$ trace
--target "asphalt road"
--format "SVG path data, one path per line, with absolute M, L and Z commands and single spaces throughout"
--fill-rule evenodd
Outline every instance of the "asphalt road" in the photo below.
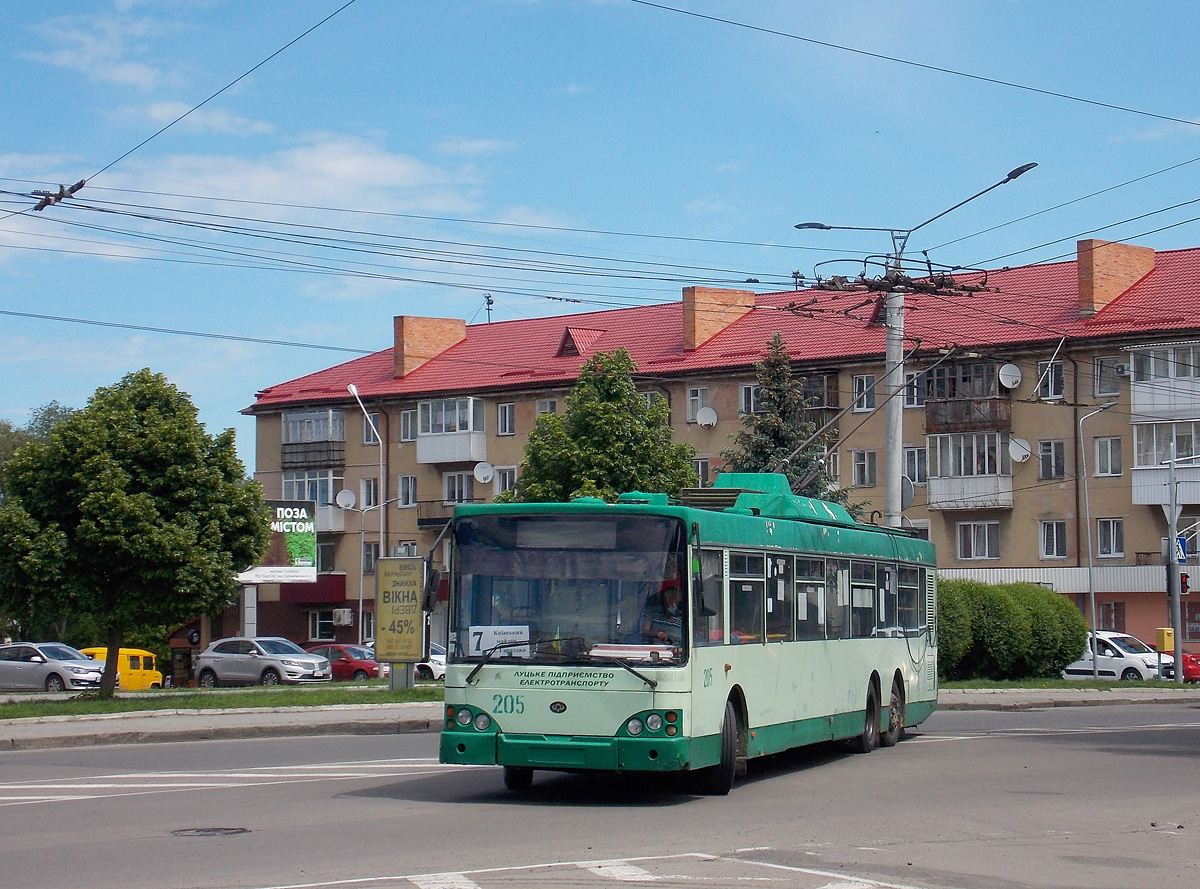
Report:
M 504 791 L 499 769 L 447 768 L 436 763 L 436 734 L 309 737 L 0 752 L 0 875 L 4 885 L 128 889 L 176 887 L 320 887 L 456 889 L 560 886 L 613 889 L 625 882 L 650 882 L 662 887 L 782 887 L 860 889 L 876 886 L 1095 889 L 1195 886 L 1200 879 L 1200 708 L 1186 703 L 1011 711 L 941 711 L 897 748 L 856 756 L 825 746 L 761 761 L 727 798 L 689 797 L 667 781 L 541 774 L 524 797 Z

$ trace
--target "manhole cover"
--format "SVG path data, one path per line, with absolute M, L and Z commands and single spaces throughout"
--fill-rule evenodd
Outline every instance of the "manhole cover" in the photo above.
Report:
M 237 827 L 206 827 L 202 828 L 196 828 L 180 829 L 171 831 L 171 836 L 182 837 L 225 836 L 249 833 L 250 829 Z

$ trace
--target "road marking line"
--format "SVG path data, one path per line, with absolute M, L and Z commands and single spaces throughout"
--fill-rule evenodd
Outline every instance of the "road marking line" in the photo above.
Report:
M 429 875 L 419 878 L 409 878 L 409 882 L 422 889 L 480 889 L 479 885 L 462 874 L 456 873 L 447 873 L 443 874 Z
M 642 868 L 623 861 L 616 862 L 577 862 L 576 866 L 603 877 L 620 881 L 640 882 L 655 881 L 661 878 Z

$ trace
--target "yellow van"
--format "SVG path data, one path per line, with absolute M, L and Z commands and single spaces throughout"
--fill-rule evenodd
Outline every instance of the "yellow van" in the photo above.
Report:
M 129 691 L 163 688 L 163 674 L 155 668 L 156 655 L 146 650 L 120 648 L 118 661 L 119 689 Z M 108 650 L 102 646 L 80 649 L 86 655 L 96 660 L 106 660 Z

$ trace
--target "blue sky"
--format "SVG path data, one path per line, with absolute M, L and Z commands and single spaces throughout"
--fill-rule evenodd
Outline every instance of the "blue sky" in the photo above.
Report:
M 913 234 L 907 255 L 953 265 L 1017 265 L 1071 254 L 1081 235 L 1129 241 L 1162 250 L 1200 245 L 1200 203 L 1169 208 L 1198 198 L 1200 72 L 1193 59 L 1198 10 L 1188 2 L 820 2 L 675 0 L 689 15 L 627 0 L 358 0 L 196 111 L 124 157 L 126 152 L 333 13 L 346 0 L 118 0 L 5 4 L 0 127 L 0 313 L 0 360 L 0 416 L 23 425 L 32 408 L 52 400 L 81 407 L 94 390 L 146 365 L 190 392 L 211 432 L 235 426 L 243 458 L 252 470 L 253 423 L 238 413 L 261 388 L 353 357 L 388 346 L 396 313 L 485 319 L 484 295 L 491 293 L 495 320 L 676 300 L 686 284 L 759 280 L 765 289 L 783 289 L 794 271 L 855 274 L 862 264 L 816 264 L 889 251 L 887 233 L 795 231 L 796 222 L 907 228 L 982 190 L 1027 161 L 1039 167 Z M 47 320 L 29 314 L 326 346 L 316 349 Z M 30 191 L 89 179 L 75 199 L 34 214 Z M 988 78 L 1130 109 L 1120 110 L 977 79 Z M 864 53 L 975 75 L 970 79 Z

